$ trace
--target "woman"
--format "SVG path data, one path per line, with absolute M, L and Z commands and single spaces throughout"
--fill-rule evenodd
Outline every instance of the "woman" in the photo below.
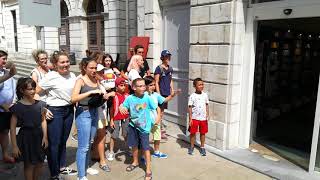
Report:
M 71 72 L 69 71 L 70 65 L 69 57 L 66 53 L 60 52 L 55 52 L 51 58 L 54 70 L 47 73 L 47 75 L 39 82 L 36 90 L 37 94 L 38 94 L 44 91 L 48 91 L 48 95 L 46 101 L 48 108 L 52 113 L 53 117 L 48 123 L 48 139 L 49 143 L 48 150 L 48 164 L 50 171 L 51 175 L 51 179 L 60 179 L 60 174 L 65 175 L 75 175 L 77 172 L 73 170 L 66 166 L 66 143 L 69 136 L 72 125 L 74 113 L 73 105 L 71 102 L 71 96 L 74 85 L 76 80 L 76 76 Z
M 139 74 L 142 68 L 143 68 L 144 62 L 143 57 L 140 55 L 133 55 L 131 59 L 127 69 L 128 73 L 129 71 L 128 76 L 128 78 L 130 86 L 131 86 L 133 80 L 138 78 L 142 78 L 141 77 Z
M 104 94 L 104 89 L 100 86 L 99 82 L 96 78 L 97 64 L 95 59 L 83 59 L 80 64 L 81 72 L 82 76 L 77 80 L 72 93 L 71 101 L 74 103 L 78 103 L 78 106 L 76 110 L 76 122 L 78 138 L 78 147 L 76 155 L 77 166 L 78 170 L 78 178 L 81 180 L 87 180 L 86 176 L 88 171 L 88 166 L 90 154 L 89 152 L 90 146 L 90 142 L 94 137 L 97 129 L 98 117 L 98 113 L 97 108 L 100 106 L 96 103 L 90 105 L 90 101 L 95 97 L 99 97 L 102 98 L 101 94 Z M 90 168 L 90 172 L 94 169 Z
M 37 67 L 32 70 L 31 73 L 31 77 L 36 83 L 37 84 L 42 80 L 49 71 L 49 69 L 47 65 L 48 61 L 48 55 L 46 51 L 39 49 L 40 50 L 35 50 L 32 54 L 33 57 L 37 64 Z M 44 92 L 38 95 L 41 97 L 38 99 L 45 101 L 46 98 L 48 93 Z
M 9 112 L 9 108 L 12 104 L 14 100 L 15 92 L 15 83 L 14 79 L 12 77 L 8 78 L 0 84 L 0 141 L 3 160 L 4 162 L 9 163 L 13 163 L 16 161 L 7 153 L 9 141 L 8 134 L 10 127 L 10 119 L 12 114 Z M 14 69 L 15 72 L 15 68 L 13 64 L 11 64 L 11 67 L 6 67 L 10 63 L 7 63 L 7 58 L 8 54 L 4 51 L 0 49 L 0 77 L 5 76 L 8 71 L 7 69 Z

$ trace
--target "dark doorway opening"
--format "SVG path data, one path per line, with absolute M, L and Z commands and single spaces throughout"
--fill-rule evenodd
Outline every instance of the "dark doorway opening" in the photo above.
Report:
M 306 169 L 308 168 L 311 149 L 313 131 L 318 89 L 318 85 L 320 68 L 320 28 L 319 24 L 320 18 L 310 18 L 304 19 L 271 20 L 258 22 L 258 27 L 255 68 L 254 97 L 254 116 L 256 124 L 255 131 L 253 135 L 253 140 L 267 147 L 281 156 Z

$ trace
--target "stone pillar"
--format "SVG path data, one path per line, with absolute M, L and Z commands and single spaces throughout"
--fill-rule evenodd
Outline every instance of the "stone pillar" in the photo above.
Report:
M 86 50 L 88 46 L 87 31 L 87 22 L 84 16 L 74 16 L 68 18 L 69 19 L 69 23 L 70 43 L 70 52 L 74 52 L 76 57 L 76 59 L 82 59 L 84 56 L 85 58 L 85 50 Z
M 44 36 L 45 50 L 50 54 L 54 51 L 59 49 L 59 41 L 58 28 L 52 27 L 44 27 Z
M 138 10 L 142 8 L 142 4 L 144 4 L 144 20 L 143 18 L 144 24 L 141 26 L 144 26 L 143 34 L 141 34 L 140 33 L 142 33 L 142 27 L 138 27 L 139 33 L 140 36 L 146 36 L 150 37 L 150 43 L 148 52 L 147 56 L 147 60 L 151 70 L 151 72 L 153 72 L 155 68 L 160 62 L 159 57 L 160 59 L 160 53 L 161 49 L 160 44 L 161 40 L 160 38 L 161 24 L 162 20 L 160 7 L 159 2 L 158 0 L 138 0 Z M 140 11 L 138 14 L 138 22 L 139 24 L 142 19 L 140 19 L 142 15 Z
M 111 54 L 115 61 L 116 55 L 117 53 L 121 53 L 120 54 L 121 59 L 125 59 L 127 50 L 126 39 L 126 1 L 124 0 L 109 0 L 109 17 L 105 22 L 105 50 L 106 52 Z
M 190 84 L 189 89 L 190 93 L 194 91 L 192 84 L 193 79 L 200 77 L 204 80 L 206 90 L 209 94 L 210 104 L 209 132 L 206 141 L 207 144 L 222 150 L 235 148 L 238 144 L 239 126 L 239 115 L 240 109 L 239 105 L 240 89 L 240 79 L 241 75 L 240 68 L 241 61 L 238 51 L 240 48 L 240 34 L 243 30 L 243 23 L 239 25 L 236 17 L 238 8 L 241 3 L 235 0 L 191 0 L 191 14 L 190 45 L 190 51 L 189 72 Z

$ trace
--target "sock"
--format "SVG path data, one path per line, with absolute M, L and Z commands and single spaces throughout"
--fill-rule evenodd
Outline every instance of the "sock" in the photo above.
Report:
M 159 151 L 154 151 L 154 154 L 159 154 L 161 152 Z

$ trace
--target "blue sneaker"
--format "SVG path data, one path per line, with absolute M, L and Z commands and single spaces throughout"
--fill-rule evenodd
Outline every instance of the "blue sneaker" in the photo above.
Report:
M 194 147 L 190 147 L 189 149 L 188 147 L 188 153 L 189 155 L 193 155 Z
M 165 159 L 169 156 L 168 155 L 160 152 L 156 152 L 158 153 L 153 153 L 152 156 L 156 158 Z

